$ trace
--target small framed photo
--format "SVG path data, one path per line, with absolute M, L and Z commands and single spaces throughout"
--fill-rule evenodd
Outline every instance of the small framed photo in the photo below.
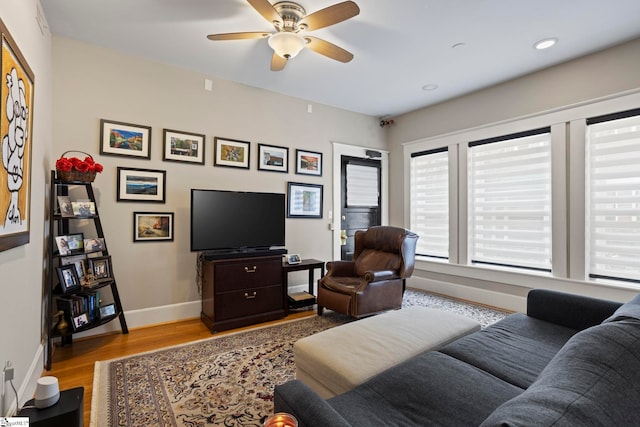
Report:
M 100 133 L 101 137 L 100 148 L 100 154 L 105 155 L 136 157 L 146 159 L 150 159 L 151 130 L 150 126 L 139 125 L 102 119 L 100 121 Z
M 72 291 L 79 290 L 81 286 L 80 280 L 77 274 L 76 267 L 71 264 L 57 267 L 57 272 L 61 288 L 63 293 Z
M 55 237 L 56 244 L 60 255 L 69 255 L 75 253 L 79 253 L 83 252 L 83 233 L 75 233 L 77 234 L 64 235 Z
M 84 247 L 84 252 L 86 253 L 102 251 L 106 250 L 106 247 L 104 238 L 93 238 L 89 239 L 84 239 L 83 243 Z
M 111 303 L 113 304 L 109 304 L 102 306 L 99 307 L 99 317 L 101 318 L 105 318 L 110 317 L 116 315 L 116 313 L 115 304 Z
M 174 212 L 159 213 L 155 212 L 133 212 L 133 227 L 134 233 L 133 242 L 156 241 L 173 241 L 174 219 Z
M 287 147 L 269 146 L 271 145 L 258 144 L 258 170 L 262 170 L 287 173 L 288 171 L 288 153 L 289 149 Z
M 89 320 L 86 312 L 81 314 L 75 317 L 73 317 L 72 321 L 74 330 L 76 330 L 84 326 L 89 324 Z
M 287 217 L 292 218 L 322 218 L 323 192 L 323 185 L 288 182 L 288 200 Z
M 69 265 L 73 265 L 75 267 L 77 275 L 81 282 L 81 284 L 87 273 L 86 268 L 86 255 L 78 255 L 76 256 L 71 256 L 62 258 L 60 262 L 63 266 Z
M 301 259 L 299 255 L 297 254 L 289 254 L 286 259 L 288 264 L 292 265 L 299 264 L 301 263 Z
M 218 137 L 214 137 L 215 156 L 214 157 L 214 165 L 219 166 L 224 166 L 249 169 L 250 147 L 250 142 L 223 138 Z
M 71 201 L 73 216 L 84 218 L 88 218 L 94 216 L 96 212 L 95 207 L 95 203 L 90 201 Z
M 205 135 L 167 129 L 163 129 L 163 136 L 164 145 L 163 152 L 163 160 L 190 163 L 204 165 L 205 161 Z
M 72 204 L 71 200 L 69 196 L 57 196 L 58 204 L 60 212 L 61 217 L 73 217 L 75 216 L 73 212 Z
M 296 149 L 296 174 L 312 175 L 317 176 L 322 176 L 322 153 L 303 150 Z
M 91 271 L 94 280 L 102 281 L 107 280 L 111 278 L 111 256 L 102 256 L 89 258 L 87 260 L 89 268 Z
M 166 171 L 146 169 L 137 169 L 117 167 L 117 201 L 129 201 L 159 203 L 165 203 L 166 185 Z

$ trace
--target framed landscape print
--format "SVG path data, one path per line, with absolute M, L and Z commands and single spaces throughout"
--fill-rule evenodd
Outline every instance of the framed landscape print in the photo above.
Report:
M 323 190 L 323 185 L 288 182 L 288 198 L 287 217 L 292 218 L 322 218 Z
M 287 173 L 288 171 L 288 147 L 269 146 L 271 145 L 258 144 L 258 170 L 263 170 Z
M 1 161 L 0 166 L 0 252 L 29 243 L 32 139 L 34 95 L 34 74 L 8 30 L 0 18 L 1 48 L 1 69 L 2 73 L 0 95 L 0 144 L 2 148 L 0 155 Z
M 312 175 L 317 176 L 322 176 L 322 153 L 302 150 L 296 149 L 296 174 Z
M 214 165 L 219 166 L 225 166 L 249 169 L 250 147 L 250 143 L 245 141 L 214 137 L 215 154 L 214 161 Z
M 151 127 L 147 126 L 100 119 L 100 133 L 101 137 L 100 148 L 100 154 L 105 155 L 109 155 L 135 157 L 146 159 L 150 159 Z
M 161 213 L 149 212 L 134 212 L 133 217 L 134 242 L 151 241 L 173 241 L 174 217 L 174 212 Z
M 131 201 L 157 203 L 164 203 L 166 191 L 166 171 L 146 169 L 137 169 L 117 167 L 117 201 Z
M 205 160 L 205 135 L 185 132 L 167 129 L 163 129 L 163 136 L 164 145 L 163 152 L 163 160 L 190 163 L 204 165 Z

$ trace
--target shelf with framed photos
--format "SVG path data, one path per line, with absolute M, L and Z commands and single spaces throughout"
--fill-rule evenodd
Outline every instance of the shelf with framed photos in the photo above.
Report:
M 109 253 L 96 203 L 92 182 L 62 180 L 55 171 L 51 171 L 51 184 L 49 200 L 49 234 L 46 251 L 47 263 L 45 292 L 46 298 L 45 310 L 47 338 L 45 358 L 45 369 L 51 370 L 54 341 L 59 339 L 62 346 L 73 344 L 73 335 L 101 326 L 118 318 L 123 335 L 127 334 L 128 330 Z

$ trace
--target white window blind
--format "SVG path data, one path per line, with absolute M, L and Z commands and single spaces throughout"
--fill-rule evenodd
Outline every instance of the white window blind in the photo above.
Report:
M 549 127 L 529 132 L 469 143 L 468 176 L 469 251 L 471 262 L 546 271 L 551 271 L 551 139 Z
M 417 243 L 416 254 L 448 259 L 449 243 L 449 184 L 448 151 L 444 149 L 412 154 L 410 166 L 410 195 L 411 205 L 410 228 L 420 236 Z
M 346 201 L 347 207 L 374 207 L 378 206 L 379 190 L 380 186 L 377 167 L 351 164 L 346 164 Z
M 595 278 L 608 278 L 640 282 L 640 110 L 636 110 L 634 116 L 612 119 L 606 117 L 587 120 L 587 144 L 588 204 L 587 202 L 589 276 Z M 599 119 L 606 120 L 599 123 Z

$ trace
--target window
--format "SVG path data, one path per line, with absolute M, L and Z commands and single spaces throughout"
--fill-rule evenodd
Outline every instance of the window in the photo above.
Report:
M 448 177 L 449 173 L 448 162 L 448 150 L 444 149 L 411 153 L 411 168 L 410 189 L 411 211 L 410 226 L 412 230 L 420 236 L 417 243 L 416 254 L 421 255 L 448 259 L 449 243 L 449 200 Z
M 594 118 L 587 120 L 587 185 L 588 259 L 589 277 L 622 280 L 640 283 L 640 110 L 633 110 L 628 112 Z
M 469 256 L 472 263 L 522 268 L 551 272 L 551 136 L 549 127 L 532 131 L 469 143 L 468 158 L 468 216 Z

